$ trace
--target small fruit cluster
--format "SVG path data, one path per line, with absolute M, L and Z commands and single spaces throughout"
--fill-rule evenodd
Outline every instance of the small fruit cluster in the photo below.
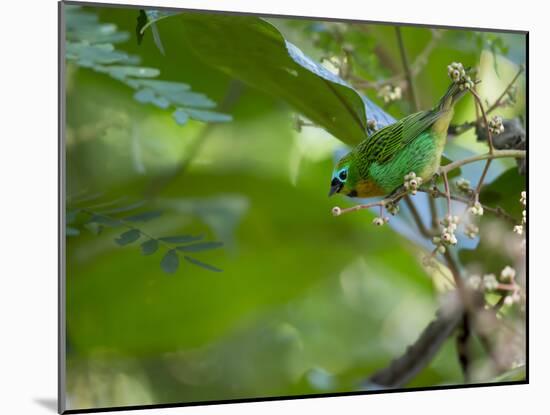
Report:
M 468 194 L 471 192 L 471 185 L 470 181 L 466 179 L 461 177 L 462 178 L 457 179 L 455 183 L 456 186 L 459 191 L 463 193 Z
M 500 273 L 498 277 L 493 274 L 487 274 L 482 277 L 479 275 L 470 275 L 467 279 L 467 283 L 470 288 L 474 290 L 482 290 L 487 292 L 500 291 L 506 294 L 504 298 L 504 303 L 507 305 L 511 305 L 520 302 L 522 297 L 521 294 L 521 289 L 515 280 L 516 274 L 516 270 L 510 266 L 506 266 Z
M 513 231 L 519 235 L 522 235 L 524 232 L 524 225 L 526 224 L 527 220 L 526 213 L 526 209 L 525 209 L 527 201 L 526 191 L 522 191 L 521 194 L 520 202 L 523 206 L 524 208 L 522 211 L 522 218 L 521 225 L 518 225 L 514 226 Z
M 489 128 L 490 132 L 494 135 L 496 135 L 500 134 L 504 132 L 504 128 L 503 121 L 502 117 L 498 116 L 494 116 L 489 122 Z
M 385 104 L 395 101 L 396 101 L 402 98 L 402 91 L 400 87 L 398 86 L 393 86 L 389 84 L 387 84 L 383 86 L 378 90 L 378 96 L 382 98 Z
M 484 211 L 483 207 L 480 202 L 476 202 L 471 206 L 469 207 L 468 212 L 473 215 L 478 216 L 483 216 Z
M 458 62 L 454 62 L 447 66 L 448 74 L 454 83 L 459 85 L 460 90 L 468 89 L 472 89 L 475 85 L 466 71 L 462 64 Z
M 405 189 L 413 195 L 417 194 L 417 189 L 421 186 L 423 181 L 421 177 L 417 177 L 415 173 L 411 172 L 404 176 L 404 185 Z
M 459 217 L 450 215 L 439 221 L 442 226 L 441 235 L 433 237 L 432 242 L 437 246 L 436 248 L 437 252 L 441 253 L 445 253 L 446 249 L 446 246 L 452 245 L 456 245 L 458 241 L 456 237 L 455 232 L 457 229 L 459 221 Z

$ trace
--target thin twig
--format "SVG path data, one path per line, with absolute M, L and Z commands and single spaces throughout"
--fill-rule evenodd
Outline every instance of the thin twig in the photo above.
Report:
M 413 77 L 410 69 L 408 59 L 403 40 L 400 26 L 396 26 L 395 29 L 399 48 L 401 59 L 408 85 L 408 92 L 411 103 L 413 108 L 415 112 L 419 111 L 419 105 L 413 81 Z
M 368 378 L 365 388 L 377 388 L 381 387 L 390 388 L 395 388 L 404 386 L 418 374 L 421 370 L 425 368 L 440 349 L 443 344 L 454 332 L 461 320 L 463 313 L 463 308 L 459 302 L 451 298 L 446 303 L 446 310 L 441 309 L 436 313 L 437 317 L 427 325 L 415 342 L 406 349 L 403 355 L 391 362 L 388 366 L 381 369 Z
M 418 54 L 414 61 L 410 66 L 410 72 L 413 78 L 419 74 L 427 63 L 430 55 L 441 39 L 443 33 L 439 30 L 433 28 L 432 33 L 432 37 L 421 53 Z M 359 77 L 351 75 L 350 79 L 354 81 L 353 86 L 360 89 L 378 89 L 384 85 L 389 84 L 399 86 L 405 89 L 408 87 L 408 83 L 403 79 L 407 77 L 403 72 L 379 81 L 367 81 Z M 356 61 L 360 63 L 360 60 L 354 55 Z
M 384 199 L 379 201 L 366 204 L 361 204 L 353 206 L 349 208 L 343 208 L 335 207 L 331 210 L 334 216 L 339 216 L 343 214 L 364 209 L 368 209 L 374 207 L 383 207 L 390 203 L 392 203 L 404 196 L 407 195 L 407 192 L 403 192 L 394 196 L 388 197 Z
M 506 87 L 502 93 L 493 103 L 487 110 L 486 113 L 489 114 L 502 105 L 502 101 L 504 97 L 505 97 L 524 71 L 524 67 L 525 66 L 521 65 L 519 70 L 511 81 Z M 459 125 L 450 127 L 450 133 L 455 134 L 461 134 L 478 125 L 481 121 L 480 117 L 476 114 L 476 120 Z
M 434 236 L 432 232 L 426 227 L 419 213 L 409 195 L 404 197 L 404 199 L 406 204 L 410 211 L 414 221 L 415 222 L 420 233 L 426 238 L 430 238 Z
M 479 202 L 479 195 L 484 181 L 492 161 L 492 159 L 487 159 L 483 170 L 478 183 L 475 190 L 474 199 L 475 202 Z
M 499 217 L 503 218 L 513 224 L 517 224 L 518 222 L 514 217 L 499 207 L 492 207 L 482 204 L 481 205 L 484 210 L 492 213 Z M 418 189 L 419 192 L 424 192 L 432 195 L 432 197 L 438 198 L 442 197 L 446 198 L 448 196 L 439 190 L 435 191 L 431 189 Z M 451 194 L 451 199 L 469 205 L 471 204 L 471 199 Z
M 471 332 L 470 321 L 468 313 L 464 313 L 462 320 L 461 329 L 456 338 L 457 353 L 459 361 L 462 371 L 465 383 L 470 383 L 470 373 L 472 360 L 469 345 L 471 337 Z
M 448 216 L 451 216 L 451 197 L 450 188 L 447 175 L 447 171 L 442 171 L 444 181 L 446 200 L 447 198 L 447 210 Z
M 448 173 L 453 170 L 464 165 L 475 162 L 489 159 L 506 158 L 526 158 L 526 150 L 495 150 L 491 153 L 487 153 L 469 157 L 461 160 L 456 161 L 440 167 L 440 172 L 446 171 Z
M 487 135 L 489 147 L 489 152 L 492 154 L 494 151 L 493 138 L 491 130 L 489 127 L 489 123 L 487 117 L 487 115 L 483 106 L 481 99 L 477 93 L 474 89 L 470 89 L 470 93 L 472 94 L 476 101 L 482 114 L 482 116 L 485 126 L 487 130 Z

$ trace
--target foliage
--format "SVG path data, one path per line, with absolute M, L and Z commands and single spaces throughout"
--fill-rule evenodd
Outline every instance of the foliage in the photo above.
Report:
M 184 83 L 159 80 L 149 78 L 155 78 L 161 73 L 158 69 L 149 67 L 139 66 L 140 58 L 115 49 L 115 45 L 128 40 L 129 36 L 127 32 L 118 31 L 116 25 L 110 24 L 100 24 L 96 14 L 84 10 L 79 6 L 68 5 L 65 9 L 66 29 L 66 56 L 68 60 L 82 67 L 89 68 L 95 71 L 106 74 L 122 82 L 136 91 L 134 97 L 139 103 L 152 104 L 162 109 L 174 108 L 173 117 L 178 124 L 184 125 L 189 118 L 205 122 L 228 122 L 233 118 L 229 115 L 219 113 L 209 110 L 217 105 L 203 94 L 190 91 L 190 86 Z
M 370 225 L 380 215 L 380 206 L 334 218 L 330 213 L 335 203 L 354 208 L 354 201 L 326 199 L 334 159 L 375 129 L 416 110 L 409 89 L 414 87 L 420 109 L 434 106 L 451 81 L 445 75 L 448 63 L 459 61 L 476 69 L 482 107 L 507 120 L 523 116 L 525 109 L 523 73 L 515 77 L 524 52 L 523 36 L 411 27 L 401 28 L 414 84 L 408 83 L 393 25 L 339 23 L 194 13 L 161 13 L 149 10 L 86 7 L 66 10 L 80 23 L 67 32 L 72 50 L 67 101 L 67 186 L 70 197 L 66 216 L 68 389 L 72 408 L 329 393 L 363 389 L 368 378 L 391 367 L 392 359 L 406 357 L 423 330 L 446 309 L 462 281 L 488 309 L 474 310 L 485 318 L 466 335 L 463 320 L 430 343 L 425 355 L 413 362 L 416 372 L 407 374 L 405 386 L 420 387 L 478 382 L 521 381 L 525 375 L 525 259 L 521 245 L 528 227 L 522 218 L 526 205 L 518 199 L 527 184 L 510 157 L 493 158 L 485 173 L 489 143 L 478 133 L 487 128 L 472 93 L 457 106 L 443 169 L 449 174 L 451 192 L 446 192 L 443 177 L 414 189 L 385 227 Z M 444 255 L 432 238 L 451 232 L 457 244 L 445 244 Z M 188 265 L 178 278 L 158 278 Z M 461 218 L 457 226 L 445 217 L 450 211 Z M 214 111 L 214 102 L 224 100 L 223 110 Z M 522 151 L 515 144 L 509 147 L 497 151 Z M 235 94 L 235 79 L 245 84 Z M 522 236 L 512 232 L 514 226 L 522 226 Z M 496 100 L 504 92 L 515 99 Z M 181 127 L 166 114 L 168 107 Z M 297 132 L 291 127 L 298 111 Z M 205 94 L 191 91 L 188 83 Z M 447 193 L 454 198 L 447 206 Z
M 92 202 L 94 197 L 81 197 L 71 201 L 76 207 L 69 207 L 66 214 L 66 237 L 80 236 L 82 226 L 97 235 L 101 234 L 106 227 L 115 229 L 120 228 L 126 229 L 113 240 L 117 245 L 122 246 L 129 245 L 143 238 L 147 239 L 140 244 L 142 255 L 147 256 L 152 255 L 162 247 L 167 250 L 160 263 L 161 268 L 168 274 L 174 274 L 179 268 L 178 251 L 185 252 L 198 252 L 218 248 L 224 244 L 217 242 L 208 242 L 194 243 L 203 239 L 205 235 L 183 235 L 156 237 L 152 236 L 139 227 L 140 223 L 148 222 L 162 215 L 162 211 L 156 210 L 142 211 L 138 213 L 133 212 L 144 205 L 143 201 L 121 206 L 112 207 L 110 202 L 98 203 L 87 207 L 81 202 Z M 221 270 L 213 266 L 202 262 L 185 254 L 184 259 L 191 264 L 216 272 L 221 272 Z

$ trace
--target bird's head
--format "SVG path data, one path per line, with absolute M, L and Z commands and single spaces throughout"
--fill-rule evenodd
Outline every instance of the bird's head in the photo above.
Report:
M 356 184 L 358 179 L 356 170 L 353 162 L 352 153 L 350 153 L 343 157 L 336 165 L 333 171 L 331 181 L 329 195 L 330 196 L 336 193 L 339 193 L 353 197 L 357 196 Z

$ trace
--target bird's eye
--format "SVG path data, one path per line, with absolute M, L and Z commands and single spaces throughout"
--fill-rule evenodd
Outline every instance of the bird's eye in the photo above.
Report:
M 338 177 L 342 182 L 346 180 L 347 178 L 347 170 L 343 170 L 339 172 Z

